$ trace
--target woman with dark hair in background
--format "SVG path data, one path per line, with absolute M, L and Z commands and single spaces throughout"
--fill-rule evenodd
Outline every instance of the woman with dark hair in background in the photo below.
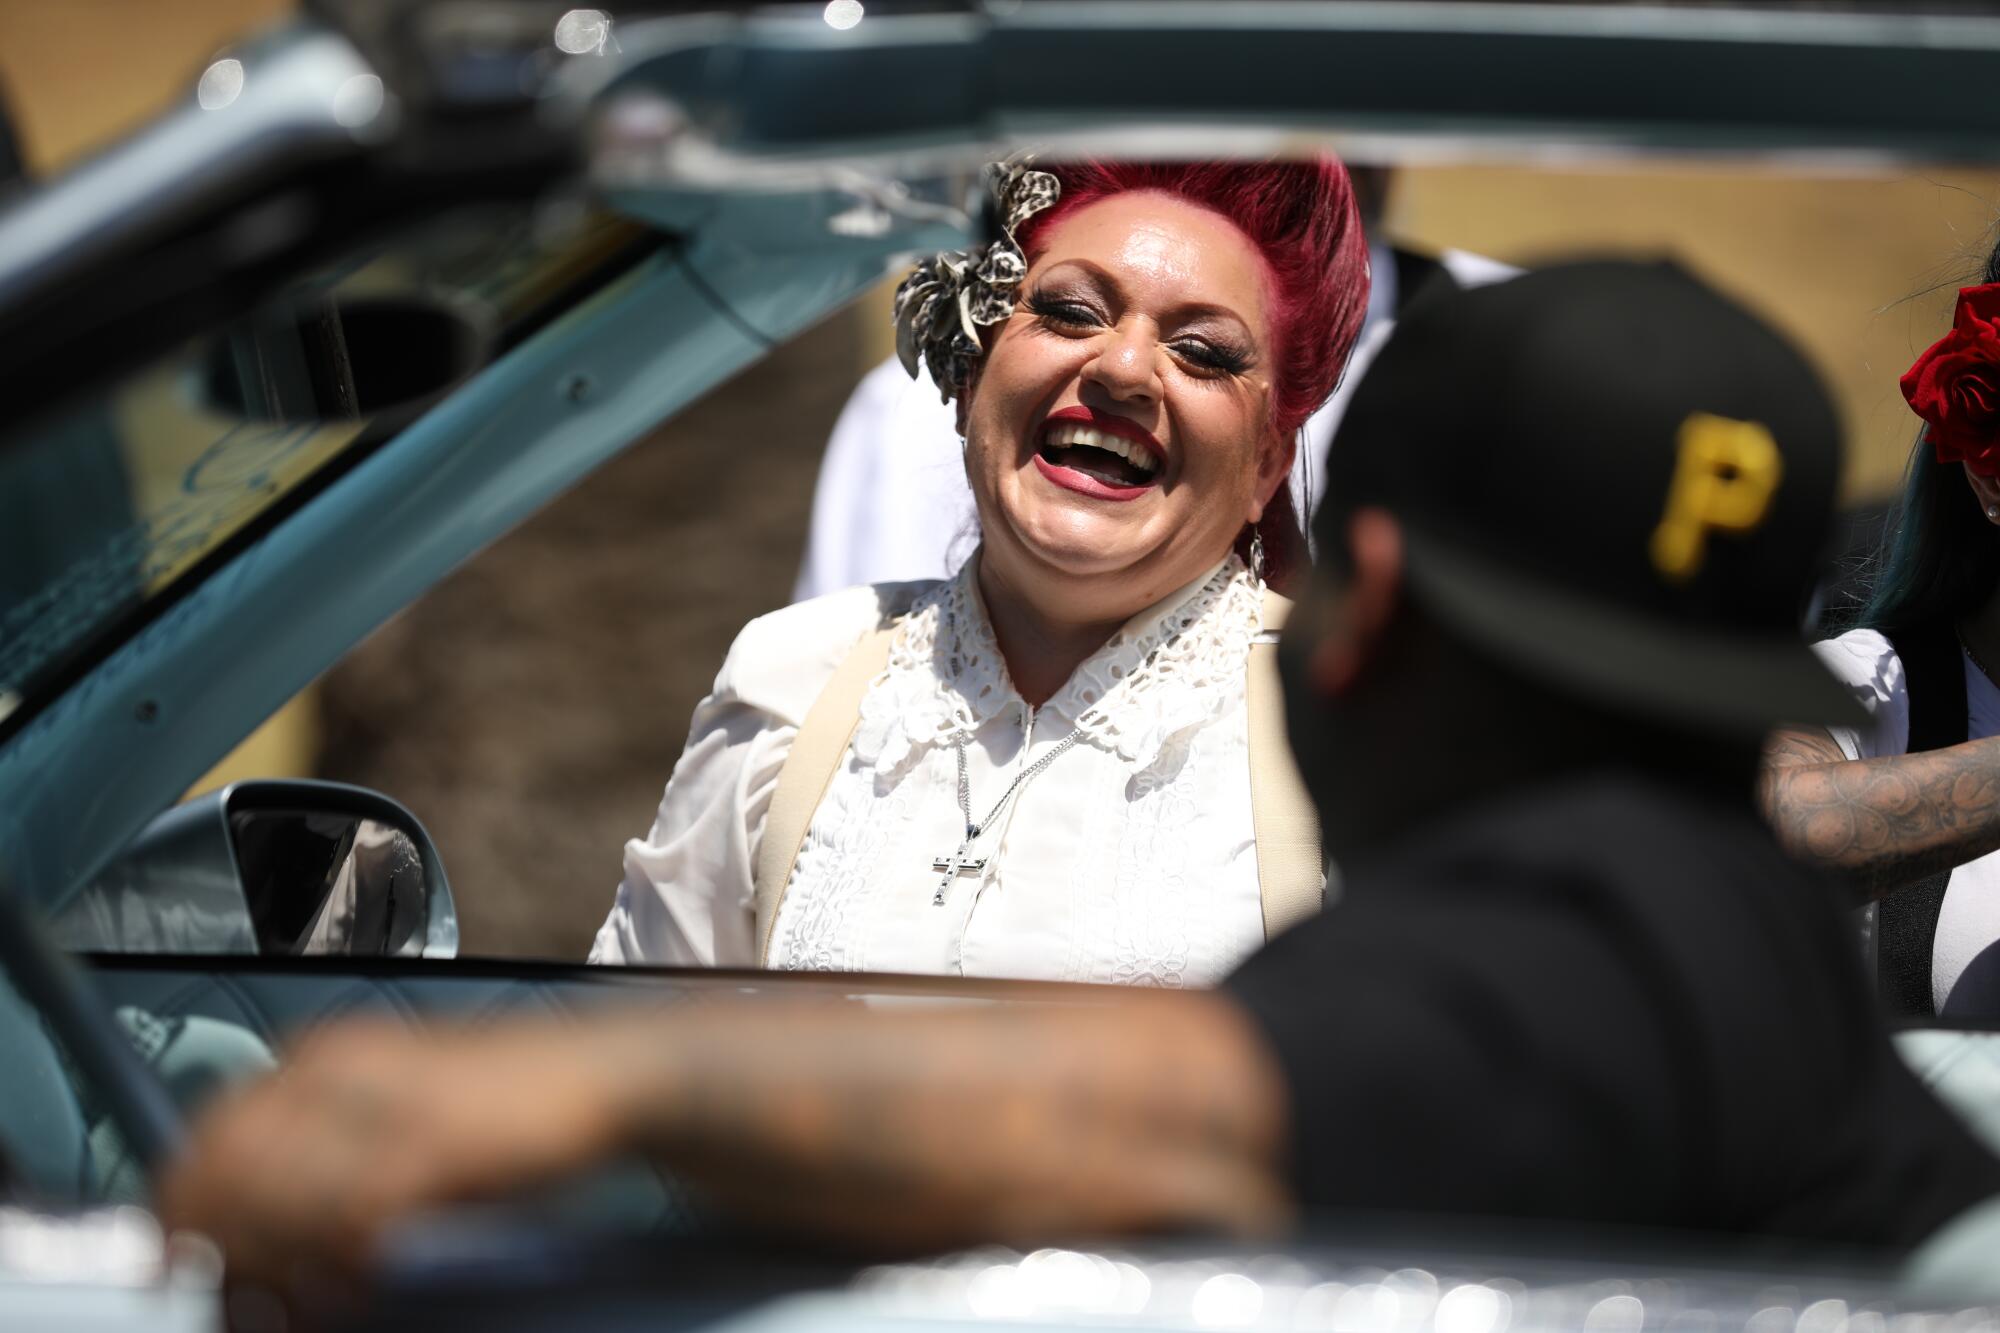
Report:
M 1314 822 L 1282 736 L 1271 635 L 1285 604 L 1266 590 L 1304 563 L 1304 539 L 1286 487 L 1302 423 L 1334 391 L 1368 304 L 1366 246 L 1346 170 L 1331 159 L 1288 163 L 1099 163 L 992 171 L 998 237 L 981 251 L 943 254 L 919 266 L 896 295 L 898 354 L 913 376 L 922 362 L 957 413 L 983 543 L 954 579 L 853 588 L 780 610 L 745 627 L 700 707 L 648 838 L 627 844 L 624 881 L 591 953 L 594 961 L 960 974 L 1171 986 L 1211 984 L 1277 929 L 1318 906 L 1323 879 Z
M 1900 384 L 1923 426 L 1909 460 L 1904 491 L 1854 628 L 1817 646 L 1823 659 L 1871 713 L 1874 725 L 1857 730 L 1790 729 L 1776 733 L 1767 756 L 1765 802 L 1780 834 L 1795 852 L 1837 867 L 1876 903 L 1873 935 L 1882 996 L 1893 1013 L 1916 1016 L 1991 1008 L 2000 997 L 1985 975 L 2000 966 L 2000 954 L 1975 966 L 1975 960 L 2000 938 L 2000 632 L 2000 304 L 2000 248 L 1995 248 L 1979 285 L 1960 289 L 1952 329 L 1916 360 Z

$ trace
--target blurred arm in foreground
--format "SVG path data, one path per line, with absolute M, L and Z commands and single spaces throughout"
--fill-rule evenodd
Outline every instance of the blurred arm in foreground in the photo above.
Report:
M 1263 1233 L 1279 1228 L 1290 1210 L 1279 1172 L 1282 1097 L 1277 1073 L 1239 1012 L 1217 996 L 1122 994 L 1110 1002 L 931 1013 L 869 1012 L 848 1004 L 743 1003 L 425 1035 L 373 1024 L 331 1030 L 304 1044 L 281 1077 L 245 1091 L 204 1123 L 187 1169 L 167 1184 L 167 1216 L 215 1235 L 236 1272 L 276 1279 L 307 1254 L 362 1268 L 383 1225 L 422 1206 L 496 1195 L 551 1179 L 621 1152 L 648 1153 L 739 1216 L 869 1246 L 908 1249 L 1073 1232 L 1117 1233 L 1182 1226 Z

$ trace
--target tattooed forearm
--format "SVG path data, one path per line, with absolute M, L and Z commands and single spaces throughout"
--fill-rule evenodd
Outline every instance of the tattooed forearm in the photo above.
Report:
M 867 1247 L 922 1250 L 987 1240 L 1007 1242 L 1188 1227 L 1265 1233 L 1287 1221 L 1289 1202 L 1278 1176 L 1284 1099 L 1270 1056 L 1246 1019 L 1221 995 L 1124 995 L 1016 1007 L 887 1012 L 850 1003 L 736 1002 L 593 1015 L 589 1023 L 531 1020 L 420 1032 L 380 1021 L 331 1024 L 295 1050 L 283 1075 L 229 1093 L 200 1120 L 190 1151 L 168 1169 L 157 1194 L 168 1225 L 203 1230 L 225 1248 L 233 1278 L 285 1285 L 310 1272 L 320 1297 L 329 1273 L 366 1271 L 396 1220 L 443 1203 L 506 1196 L 627 1152 L 646 1153 L 745 1217 Z
M 1264 1232 L 1283 1221 L 1289 1208 L 1277 1174 L 1282 1100 L 1275 1071 L 1240 1015 L 1219 996 L 1179 995 L 1106 1003 L 913 1014 L 863 1013 L 851 1007 L 746 1006 L 677 1015 L 671 1031 L 634 1029 L 634 1057 L 658 1073 L 632 1108 L 640 1145 L 731 1209 L 762 1220 L 875 1243 L 916 1246 L 1198 1225 Z
M 1761 788 L 1765 809 L 1779 836 L 1794 853 L 1840 869 L 1869 897 L 1877 897 L 2000 849 L 2000 736 L 1912 755 L 1849 762 L 1830 736 L 1822 732 L 1784 731 L 1776 734 L 1767 749 Z

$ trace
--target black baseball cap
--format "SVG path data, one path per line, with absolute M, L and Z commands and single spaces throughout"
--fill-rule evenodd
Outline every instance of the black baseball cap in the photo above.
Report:
M 1332 446 L 1319 539 L 1322 554 L 1345 550 L 1345 517 L 1362 505 L 1386 508 L 1402 526 L 1411 597 L 1472 643 L 1551 686 L 1628 711 L 1723 731 L 1761 731 L 1778 722 L 1858 723 L 1861 710 L 1804 645 L 1801 620 L 1829 544 L 1842 452 L 1838 416 L 1817 374 L 1791 345 L 1764 322 L 1671 262 L 1599 261 L 1555 265 L 1474 290 L 1438 285 L 1412 303 L 1357 387 Z

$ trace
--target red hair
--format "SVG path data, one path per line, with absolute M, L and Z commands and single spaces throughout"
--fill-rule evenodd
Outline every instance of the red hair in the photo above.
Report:
M 1056 176 L 1063 187 L 1057 204 L 1021 224 L 1016 237 L 1031 258 L 1047 228 L 1068 214 L 1114 194 L 1140 190 L 1158 192 L 1210 210 L 1234 224 L 1261 253 L 1271 280 L 1271 337 L 1275 360 L 1270 422 L 1279 438 L 1295 437 L 1308 418 L 1333 394 L 1364 320 L 1369 292 L 1368 248 L 1347 170 L 1338 160 L 1325 156 L 1301 161 L 1141 163 L 1096 161 L 1036 166 Z M 1281 585 L 1306 562 L 1305 536 L 1288 484 L 1279 486 L 1257 527 L 1264 540 L 1270 582 Z

